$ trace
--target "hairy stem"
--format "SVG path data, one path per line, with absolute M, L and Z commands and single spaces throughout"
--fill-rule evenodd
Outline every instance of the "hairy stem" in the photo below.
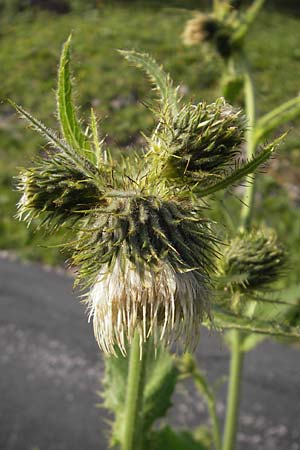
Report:
M 121 446 L 122 450 L 141 450 L 142 446 L 142 417 L 143 395 L 145 374 L 146 358 L 147 360 L 146 350 L 147 344 L 143 344 L 143 352 L 141 356 L 140 337 L 139 332 L 136 330 L 130 351 L 128 376 L 126 396 L 123 440 Z

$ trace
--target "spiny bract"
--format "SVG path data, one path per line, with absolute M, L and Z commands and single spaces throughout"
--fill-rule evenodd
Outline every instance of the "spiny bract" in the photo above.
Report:
M 259 229 L 254 228 L 249 232 L 244 232 L 235 238 L 228 242 L 228 246 L 225 248 L 222 259 L 219 262 L 219 273 L 222 281 L 222 277 L 226 288 L 232 291 L 238 291 L 242 293 L 249 293 L 262 290 L 268 288 L 277 281 L 286 264 L 286 253 L 283 247 L 280 243 L 274 230 L 266 227 Z

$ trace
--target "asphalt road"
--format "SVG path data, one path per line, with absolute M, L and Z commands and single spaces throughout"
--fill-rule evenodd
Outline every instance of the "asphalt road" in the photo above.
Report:
M 107 418 L 104 411 L 96 407 L 103 369 L 101 354 L 94 340 L 92 330 L 81 305 L 72 290 L 72 279 L 65 275 L 46 270 L 38 266 L 5 260 L 0 261 L 0 450 L 106 450 Z M 300 450 L 300 348 L 265 341 L 246 358 L 246 373 L 243 383 L 242 411 L 238 439 L 238 450 Z M 179 428 L 206 422 L 205 405 L 189 385 L 180 385 L 174 399 L 175 406 L 169 415 L 169 420 Z M 204 332 L 197 354 L 199 362 L 212 381 L 227 372 L 228 355 L 220 337 Z M 225 386 L 221 388 L 218 409 L 221 418 L 224 412 Z

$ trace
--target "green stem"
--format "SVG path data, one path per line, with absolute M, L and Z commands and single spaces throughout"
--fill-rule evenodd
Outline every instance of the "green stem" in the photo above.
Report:
M 227 409 L 224 432 L 223 445 L 223 450 L 234 450 L 236 442 L 236 437 L 238 425 L 240 398 L 241 383 L 242 377 L 244 353 L 241 348 L 242 334 L 239 330 L 232 330 L 232 337 L 231 356 L 229 382 L 227 400 Z M 247 64 L 244 64 L 244 79 L 245 101 L 246 113 L 248 121 L 248 128 L 246 137 L 247 141 L 247 158 L 251 159 L 255 152 L 255 139 L 254 139 L 256 115 L 255 106 L 255 96 L 253 82 Z M 241 210 L 240 223 L 240 229 L 245 230 L 249 229 L 251 224 L 255 193 L 255 175 L 246 178 L 246 188 L 244 196 L 244 202 Z
M 141 450 L 142 442 L 142 416 L 143 394 L 146 360 L 147 357 L 146 352 L 147 343 L 143 345 L 143 355 L 140 354 L 140 335 L 138 331 L 136 331 L 133 341 L 131 345 L 130 354 L 126 397 L 124 421 L 124 429 L 122 445 L 121 446 L 122 450 Z
M 227 411 L 224 435 L 223 444 L 223 450 L 234 450 L 236 441 L 237 427 L 238 423 L 239 409 L 240 395 L 242 375 L 244 354 L 241 347 L 242 334 L 237 330 L 232 330 L 231 351 L 230 374 L 227 404 Z
M 254 0 L 252 4 L 245 13 L 244 18 L 241 24 L 238 28 L 237 32 L 234 33 L 233 38 L 234 43 L 238 43 L 240 41 L 245 38 L 245 36 L 247 33 L 252 24 L 255 20 L 259 12 L 262 8 L 266 0 Z
M 215 397 L 213 392 L 210 388 L 207 382 L 200 372 L 200 371 L 196 370 L 192 375 L 193 379 L 194 377 L 195 384 L 201 394 L 206 401 L 209 414 L 211 422 L 213 439 L 215 450 L 222 450 L 221 434 L 219 422 L 216 410 L 216 406 Z
M 255 151 L 255 140 L 254 136 L 255 132 L 255 122 L 256 118 L 255 105 L 255 99 L 254 88 L 252 78 L 247 68 L 245 69 L 244 78 L 245 102 L 247 120 L 248 118 L 247 124 L 248 128 L 246 136 L 247 146 L 247 159 L 251 159 L 254 155 Z M 246 178 L 246 188 L 244 196 L 244 203 L 241 212 L 241 229 L 249 229 L 252 218 L 253 206 L 255 194 L 255 184 L 254 179 L 255 175 L 253 174 Z
M 221 450 L 222 448 L 221 435 L 220 429 L 219 422 L 216 410 L 216 405 L 214 400 L 210 400 L 212 401 L 208 401 L 207 406 L 208 408 L 212 426 L 212 432 L 214 444 L 216 450 Z

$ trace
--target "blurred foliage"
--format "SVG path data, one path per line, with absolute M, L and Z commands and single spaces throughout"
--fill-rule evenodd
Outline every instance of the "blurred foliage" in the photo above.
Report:
M 71 12 L 85 11 L 89 9 L 96 9 L 109 4 L 125 4 L 127 5 L 134 4 L 142 6 L 149 5 L 160 7 L 176 7 L 188 9 L 210 8 L 211 0 L 185 0 L 184 4 L 181 0 L 97 0 L 0 0 L 0 11 L 7 13 L 17 13 L 29 9 L 52 11 L 59 14 L 65 14 Z M 267 0 L 267 7 L 290 11 L 300 11 L 300 4 L 294 0 Z M 245 5 L 249 4 L 249 0 L 232 0 L 232 4 L 236 7 L 242 7 Z
M 207 2 L 174 0 L 158 4 L 154 1 L 121 1 L 117 2 L 68 0 L 64 1 L 0 0 L 1 20 L 0 99 L 10 98 L 24 106 L 51 127 L 55 127 L 53 90 L 55 86 L 57 66 L 62 43 L 73 29 L 75 54 L 72 61 L 78 84 L 78 104 L 83 105 L 81 113 L 85 116 L 92 105 L 102 119 L 100 127 L 110 146 L 121 145 L 126 153 L 132 146 L 139 147 L 144 143 L 139 131 L 147 133 L 153 125 L 151 113 L 140 102 L 152 96 L 147 82 L 141 74 L 128 65 L 115 50 L 119 48 L 145 51 L 153 55 L 182 87 L 181 93 L 192 97 L 194 101 L 204 100 L 213 101 L 219 91 L 218 81 L 222 70 L 222 61 L 206 48 L 186 47 L 181 43 L 181 35 L 186 21 L 191 15 L 187 8 L 206 6 Z M 262 12 L 249 39 L 247 51 L 254 67 L 259 113 L 264 113 L 297 94 L 300 88 L 298 73 L 300 69 L 300 33 L 299 20 L 294 16 L 273 9 L 271 0 L 267 4 L 272 7 Z M 38 259 L 51 263 L 62 261 L 62 257 L 57 249 L 43 247 L 43 235 L 33 232 L 14 219 L 15 204 L 19 196 L 14 190 L 14 178 L 18 166 L 27 165 L 30 158 L 39 151 L 43 151 L 41 140 L 33 133 L 26 131 L 7 102 L 0 103 L 0 209 L 0 248 L 15 249 L 24 257 Z M 300 227 L 299 194 L 295 193 L 300 180 L 299 157 L 300 123 L 292 123 L 292 130 L 280 151 L 281 156 L 279 164 L 272 163 L 268 174 L 260 177 L 257 193 L 257 218 L 262 218 L 271 226 L 275 227 L 292 252 L 292 266 L 299 266 Z M 241 207 L 239 201 L 233 198 L 228 207 L 231 215 Z M 56 9 L 56 5 L 68 5 L 64 11 Z M 219 215 L 219 208 L 211 211 L 211 215 Z M 290 275 L 296 282 L 297 275 L 295 271 Z M 284 170 L 285 161 L 289 162 L 288 169 Z M 53 238 L 53 244 L 58 240 Z

